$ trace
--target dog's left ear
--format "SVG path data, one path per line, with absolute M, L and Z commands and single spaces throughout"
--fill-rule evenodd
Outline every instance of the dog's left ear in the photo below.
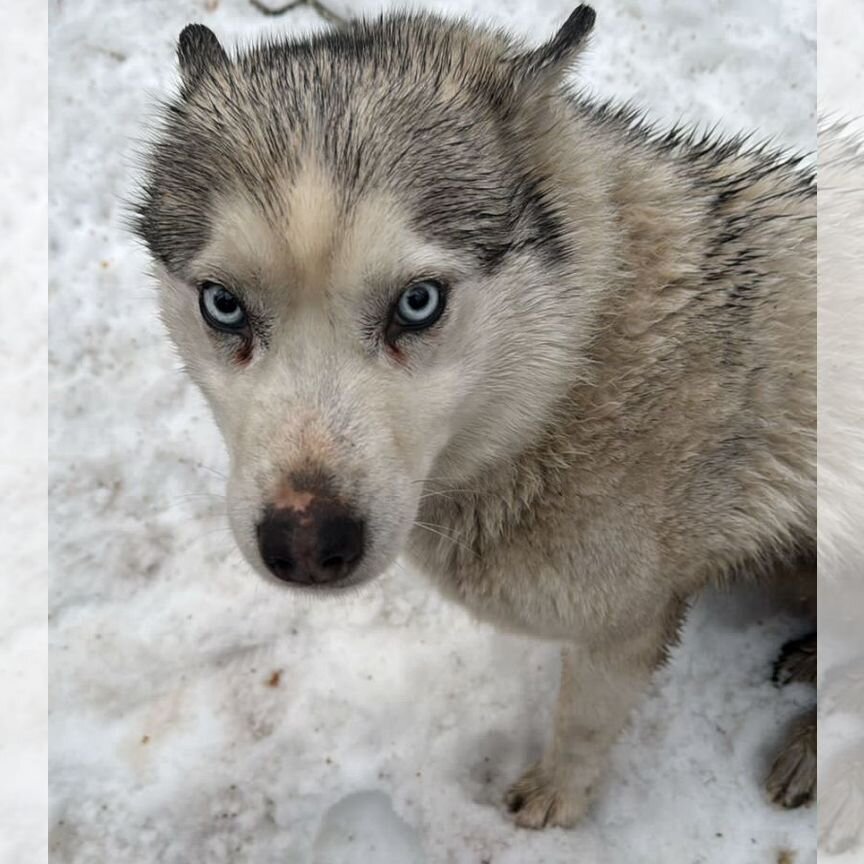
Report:
M 552 39 L 536 49 L 520 55 L 516 60 L 517 86 L 535 84 L 539 82 L 548 83 L 551 79 L 557 82 L 573 65 L 586 44 L 596 19 L 596 14 L 593 8 L 583 4 L 574 10 Z
M 189 24 L 180 33 L 177 46 L 177 57 L 183 86 L 189 92 L 207 72 L 219 66 L 227 66 L 230 62 L 228 56 L 214 33 L 203 24 Z

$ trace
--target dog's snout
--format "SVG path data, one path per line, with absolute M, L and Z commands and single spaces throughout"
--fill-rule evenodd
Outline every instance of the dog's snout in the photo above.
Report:
M 319 497 L 307 492 L 300 498 L 293 497 L 287 507 L 284 497 L 267 507 L 257 529 L 258 544 L 262 559 L 270 571 L 282 581 L 311 586 L 337 583 L 349 576 L 362 558 L 364 550 L 364 523 L 343 503 L 331 497 Z

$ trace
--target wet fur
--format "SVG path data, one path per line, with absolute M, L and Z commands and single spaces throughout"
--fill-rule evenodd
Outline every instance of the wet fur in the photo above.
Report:
M 594 20 L 581 6 L 555 38 L 534 50 L 504 34 L 427 15 L 395 15 L 294 42 L 266 43 L 230 59 L 209 31 L 196 27 L 181 36 L 182 93 L 168 107 L 150 157 L 135 222 L 161 274 L 163 314 L 195 380 L 208 396 L 232 454 L 231 511 L 237 541 L 253 565 L 263 569 L 251 538 L 253 522 L 284 475 L 305 465 L 323 469 L 341 494 L 368 513 L 373 544 L 360 577 L 371 578 L 404 551 L 449 595 L 496 624 L 566 643 L 554 737 L 548 751 L 507 796 L 517 822 L 525 826 L 572 825 L 582 816 L 602 775 L 605 755 L 678 630 L 688 599 L 707 585 L 796 569 L 815 554 L 815 189 L 813 173 L 798 159 L 752 143 L 655 130 L 630 109 L 595 103 L 569 89 L 566 80 Z M 363 284 L 367 272 L 396 273 L 416 247 L 421 265 L 452 273 L 453 293 L 440 327 L 388 354 L 376 336 L 380 312 L 366 311 L 367 330 L 352 329 L 341 308 L 383 309 L 383 287 Z M 240 369 L 189 309 L 195 284 L 215 268 L 242 285 L 262 321 L 248 368 Z

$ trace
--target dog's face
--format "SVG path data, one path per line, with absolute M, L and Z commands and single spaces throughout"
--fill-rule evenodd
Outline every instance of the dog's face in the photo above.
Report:
M 486 463 L 515 453 L 544 421 L 570 378 L 581 311 L 566 278 L 575 268 L 566 227 L 534 143 L 542 98 L 594 21 L 590 10 L 579 9 L 552 42 L 535 52 L 520 52 L 503 37 L 428 18 L 385 19 L 299 43 L 259 47 L 231 61 L 206 27 L 189 27 L 180 38 L 181 95 L 169 109 L 152 153 L 136 225 L 157 263 L 164 319 L 189 371 L 211 405 L 230 452 L 229 513 L 238 545 L 255 568 L 288 583 L 342 588 L 378 575 L 396 558 L 412 528 L 424 489 L 462 484 Z

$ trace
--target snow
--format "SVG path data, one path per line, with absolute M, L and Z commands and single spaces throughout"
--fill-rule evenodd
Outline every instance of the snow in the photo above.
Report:
M 841 853 L 829 859 L 837 864 L 860 864 L 864 859 L 864 674 L 861 633 L 861 614 L 864 609 L 864 589 L 860 566 L 854 566 L 860 555 L 860 544 L 853 551 L 848 575 L 832 572 L 831 566 L 819 568 L 823 579 L 819 609 L 820 640 L 819 645 L 820 685 L 819 694 L 819 824 L 821 849 Z M 819 194 L 820 254 L 857 250 L 857 255 L 835 256 L 832 265 L 821 266 L 820 273 L 823 308 L 834 313 L 820 316 L 820 355 L 824 363 L 826 345 L 854 346 L 864 324 L 864 304 L 856 292 L 864 282 L 864 228 L 861 224 L 864 179 L 861 160 L 846 165 L 846 184 L 822 183 Z M 843 127 L 842 135 L 855 134 L 860 143 L 864 138 L 864 100 L 861 95 L 864 78 L 859 49 L 864 37 L 864 6 L 837 0 L 824 0 L 819 7 L 820 48 L 818 86 L 820 114 Z M 857 365 L 846 351 L 837 366 L 836 381 L 847 381 L 848 400 L 842 405 L 846 415 L 855 419 L 864 407 L 861 391 L 851 391 L 857 382 L 848 372 Z M 823 405 L 831 403 L 824 387 L 819 390 Z M 860 422 L 851 421 L 850 429 L 860 428 Z
M 44 9 L 27 10 L 20 4 L 5 10 L 0 31 L 0 105 L 4 106 L 0 129 L 0 294 L 3 300 L 3 331 L 0 341 L 0 497 L 4 506 L 0 525 L 0 546 L 3 550 L 3 589 L 0 593 L 0 691 L 3 695 L 0 729 L 0 862 L 36 862 L 45 855 L 46 762 L 47 656 L 45 615 L 47 591 L 46 540 L 46 405 L 47 375 L 46 330 L 47 301 L 46 226 L 47 149 L 45 135 L 48 102 L 45 51 L 47 15 Z M 27 79 L 27 90 L 17 88 L 16 72 Z
M 173 43 L 185 22 L 206 22 L 226 41 L 322 25 L 308 8 L 270 20 L 241 0 L 151 0 L 136 3 L 58 2 L 54 5 L 51 40 L 51 484 L 53 583 L 51 596 L 50 841 L 54 861 L 81 864 L 220 864 L 482 864 L 653 864 L 774 863 L 787 850 L 796 864 L 815 861 L 815 817 L 812 811 L 777 812 L 764 801 L 760 783 L 782 725 L 813 698 L 805 687 L 776 691 L 767 678 L 781 642 L 800 633 L 803 623 L 771 613 L 760 598 L 706 597 L 697 604 L 670 665 L 661 673 L 614 752 L 606 788 L 584 823 L 575 831 L 524 832 L 511 826 L 499 803 L 506 787 L 539 752 L 549 729 L 556 688 L 556 646 L 495 632 L 439 597 L 422 577 L 402 565 L 347 599 L 315 602 L 275 590 L 253 576 L 232 545 L 221 498 L 226 456 L 202 400 L 182 374 L 157 321 L 146 257 L 124 230 L 122 202 L 134 186 L 135 159 L 158 97 L 174 84 Z M 731 132 L 754 127 L 798 149 L 815 146 L 815 14 L 810 0 L 710 0 L 598 0 L 597 34 L 578 74 L 597 94 L 635 100 L 665 123 L 684 117 Z M 494 21 L 540 41 L 571 11 L 565 0 L 536 5 L 525 0 L 449 0 L 435 7 Z M 342 11 L 378 7 L 333 0 Z

